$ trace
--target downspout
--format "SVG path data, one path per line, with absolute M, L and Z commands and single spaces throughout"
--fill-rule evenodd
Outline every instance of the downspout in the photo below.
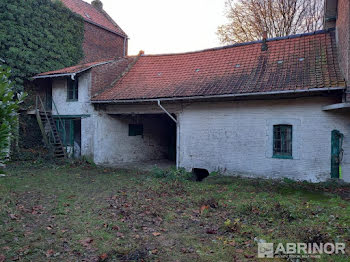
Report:
M 165 108 L 161 105 L 160 100 L 157 100 L 158 104 L 158 106 L 172 119 L 176 124 L 177 122 L 177 121 Z
M 176 123 L 176 166 L 177 170 L 179 168 L 179 164 L 180 148 L 180 129 L 179 122 L 164 108 L 161 104 L 159 98 L 157 101 L 158 106 Z
M 127 56 L 126 55 L 126 43 L 128 39 L 127 37 L 124 37 L 124 41 L 123 52 L 123 57 Z

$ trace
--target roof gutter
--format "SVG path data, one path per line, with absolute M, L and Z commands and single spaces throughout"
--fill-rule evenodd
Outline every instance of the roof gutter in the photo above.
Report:
M 303 93 L 322 92 L 341 90 L 345 90 L 347 87 L 329 87 L 327 88 L 319 88 L 300 90 L 273 91 L 269 92 L 257 92 L 249 93 L 233 94 L 217 95 L 199 96 L 177 97 L 160 98 L 148 99 L 131 99 L 113 100 L 109 100 L 91 101 L 91 103 L 98 104 L 109 104 L 130 103 L 156 102 L 160 103 L 160 101 L 175 101 L 198 100 L 203 99 L 226 98 L 244 97 L 253 96 L 265 96 L 269 95 L 290 94 L 299 94 Z

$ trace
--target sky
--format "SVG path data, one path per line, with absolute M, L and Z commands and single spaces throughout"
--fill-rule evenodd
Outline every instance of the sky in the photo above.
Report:
M 224 14 L 225 0 L 126 0 L 101 0 L 103 4 L 104 9 L 129 36 L 129 55 L 135 55 L 141 50 L 145 51 L 145 54 L 154 54 L 175 53 L 193 51 L 214 47 L 221 46 L 216 33 L 218 26 L 226 22 Z M 90 3 L 92 0 L 84 0 Z

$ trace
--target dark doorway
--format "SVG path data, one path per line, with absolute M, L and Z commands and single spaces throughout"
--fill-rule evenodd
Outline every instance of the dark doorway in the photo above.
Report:
M 169 126 L 168 149 L 168 159 L 171 161 L 176 161 L 176 154 L 177 136 L 177 125 L 173 120 L 169 118 L 170 122 L 169 121 Z M 173 115 L 175 119 L 177 117 Z

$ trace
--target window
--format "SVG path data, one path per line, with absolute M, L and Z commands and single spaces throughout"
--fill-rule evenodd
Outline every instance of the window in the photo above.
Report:
M 292 126 L 290 125 L 274 125 L 273 130 L 273 157 L 278 158 L 284 158 L 291 159 L 292 157 Z
M 77 76 L 75 80 L 72 80 L 70 77 L 67 81 L 67 101 L 77 101 L 78 99 L 78 79 Z
M 143 136 L 143 125 L 141 124 L 129 124 L 129 136 Z

